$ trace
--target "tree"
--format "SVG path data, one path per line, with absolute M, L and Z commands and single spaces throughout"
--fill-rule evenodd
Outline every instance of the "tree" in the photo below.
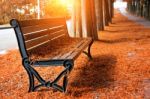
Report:
M 86 25 L 87 35 L 88 37 L 92 37 L 94 40 L 98 40 L 98 36 L 97 29 L 96 20 L 95 5 L 94 0 L 84 0 L 85 11 L 86 21 Z
M 104 18 L 103 11 L 103 0 L 95 0 L 96 8 L 97 24 L 98 31 L 99 29 L 101 31 L 102 30 L 103 32 L 104 28 L 104 22 L 103 18 L 104 20 L 103 16 Z
M 30 12 L 29 10 L 31 9 L 27 9 L 27 5 L 28 7 L 31 6 L 36 6 L 33 4 L 35 1 L 36 0 L 32 0 L 32 2 L 29 2 L 29 0 L 2 0 L 0 3 L 0 10 L 1 8 L 0 12 L 0 16 L 1 14 L 0 19 L 0 24 L 8 23 L 12 18 L 17 18 L 15 19 L 21 20 L 35 18 L 35 15 L 32 15 L 28 12 Z
M 104 16 L 105 20 L 105 25 L 108 26 L 109 24 L 110 19 L 109 12 L 109 7 L 108 0 L 104 0 L 104 14 L 105 18 Z
M 73 18 L 74 32 L 74 36 L 78 37 L 82 37 L 83 36 L 82 33 L 82 18 L 81 13 L 82 13 L 81 9 L 82 11 L 81 6 L 81 0 L 78 0 L 74 1 L 73 5 L 74 3 L 74 11 Z
M 100 6 L 99 5 L 100 13 L 99 11 L 100 19 L 100 29 L 98 29 L 103 31 L 104 29 L 104 13 L 103 4 L 104 0 L 99 0 Z

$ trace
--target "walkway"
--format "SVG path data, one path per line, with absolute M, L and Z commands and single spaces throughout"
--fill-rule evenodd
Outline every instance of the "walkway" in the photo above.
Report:
M 119 9 L 122 14 L 123 15 L 127 17 L 128 17 L 128 19 L 138 23 L 139 24 L 140 24 L 146 27 L 146 28 L 150 28 L 150 21 L 147 20 L 143 18 L 132 15 L 128 13 L 125 9 L 126 8 L 121 8 Z
M 5 54 L 7 50 L 15 49 L 18 48 L 17 41 L 16 40 L 15 33 L 13 29 L 7 29 L 5 30 L 0 30 L 0 54 Z M 10 25 L 0 25 L 0 27 L 5 27 Z

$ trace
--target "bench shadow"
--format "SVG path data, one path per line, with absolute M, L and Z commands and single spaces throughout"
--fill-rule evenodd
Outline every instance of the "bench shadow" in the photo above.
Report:
M 103 40 L 105 39 L 98 40 L 99 42 L 111 44 L 118 43 L 120 43 L 129 41 L 133 41 L 135 39 L 129 38 L 119 38 L 121 39 L 109 40 Z
M 119 28 L 124 27 L 128 28 L 131 27 L 136 27 L 136 25 L 130 25 L 126 24 L 128 25 L 111 25 L 108 27 L 121 27 Z
M 150 37 L 150 36 L 144 36 L 142 37 L 129 38 L 122 38 L 111 40 L 101 39 L 97 40 L 98 42 L 110 44 L 123 43 L 124 42 L 137 41 L 147 39 L 149 39 Z
M 123 29 L 125 30 L 103 30 L 107 32 L 105 33 L 109 32 L 107 33 L 118 33 L 127 32 L 127 34 L 129 30 Z
M 107 88 L 111 85 L 109 84 L 113 84 L 114 80 L 113 76 L 112 76 L 114 73 L 115 63 L 116 65 L 117 60 L 115 56 L 111 55 L 107 54 L 109 55 L 103 55 L 95 57 L 92 58 L 94 59 L 86 64 L 88 65 L 86 65 L 81 68 L 77 68 L 76 70 L 80 72 L 76 74 L 75 78 L 73 78 L 69 88 L 68 93 L 72 94 L 75 97 L 79 97 L 86 93 L 92 92 L 95 91 L 100 88 Z M 111 82 L 113 83 L 108 83 Z

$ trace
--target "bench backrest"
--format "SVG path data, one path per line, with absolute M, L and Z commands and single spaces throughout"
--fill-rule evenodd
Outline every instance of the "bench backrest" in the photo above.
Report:
M 16 34 L 20 51 L 23 58 L 27 58 L 28 56 L 28 54 L 27 53 L 33 50 L 38 47 L 42 46 L 51 41 L 56 39 L 60 39 L 60 38 L 65 36 L 69 37 L 67 29 L 66 22 L 65 18 L 52 18 L 50 19 L 37 19 L 31 20 L 19 21 L 15 19 L 11 20 L 10 24 L 14 27 L 15 27 L 14 29 Z

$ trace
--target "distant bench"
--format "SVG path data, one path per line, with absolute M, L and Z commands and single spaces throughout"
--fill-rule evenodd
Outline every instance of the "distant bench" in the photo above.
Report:
M 69 37 L 69 36 L 66 24 L 66 20 L 63 18 L 53 18 L 49 19 L 39 19 L 20 21 L 13 19 L 10 22 L 11 26 L 14 28 L 16 35 L 19 48 L 22 58 L 22 63 L 29 77 L 29 92 L 35 91 L 36 90 L 40 87 L 51 87 L 58 90 L 65 93 L 66 89 L 68 80 L 68 75 L 72 69 L 74 65 L 74 62 L 79 55 L 83 52 L 90 58 L 88 59 L 92 59 L 92 57 L 90 53 L 90 48 L 93 42 L 94 41 L 90 38 L 75 38 Z M 40 67 L 51 66 L 64 66 L 64 70 L 58 75 L 54 81 L 45 81 L 33 67 Z M 63 85 L 59 85 L 58 82 L 63 76 Z M 35 84 L 34 77 L 38 80 L 40 84 L 36 85 Z M 83 51 L 87 48 L 88 47 L 87 51 Z

